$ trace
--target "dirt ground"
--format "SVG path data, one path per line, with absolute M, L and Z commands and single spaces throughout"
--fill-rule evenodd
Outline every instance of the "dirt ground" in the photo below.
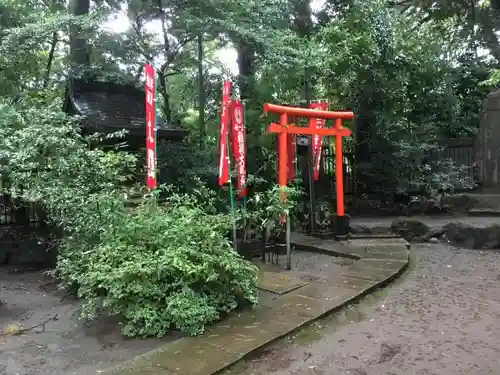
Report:
M 161 340 L 124 340 L 119 333 L 119 325 L 109 319 L 101 319 L 95 324 L 85 325 L 79 318 L 80 303 L 58 291 L 53 280 L 45 276 L 40 271 L 20 274 L 14 273 L 12 269 L 0 268 L 0 294 L 2 301 L 0 308 L 0 331 L 4 331 L 0 338 L 0 374 L 11 375 L 28 375 L 32 374 L 49 375 L 94 375 L 101 369 L 106 368 L 147 351 L 162 343 L 173 339 L 173 337 Z
M 362 375 L 447 375 L 465 374 L 470 375 L 500 374 L 500 253 L 458 249 L 440 244 L 412 245 L 413 264 L 401 280 L 344 311 L 319 322 L 290 339 L 278 343 L 253 359 L 228 371 L 232 375 L 327 375 L 339 374 Z

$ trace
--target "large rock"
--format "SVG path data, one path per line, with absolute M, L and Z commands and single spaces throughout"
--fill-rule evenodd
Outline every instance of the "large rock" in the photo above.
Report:
M 398 218 L 391 224 L 391 232 L 398 234 L 409 241 L 428 241 L 443 238 L 453 245 L 471 249 L 500 249 L 500 225 L 480 226 L 469 225 L 459 221 L 455 221 L 440 227 L 430 227 L 421 220 L 413 218 Z
M 458 222 L 448 223 L 444 228 L 445 237 L 451 244 L 462 247 L 473 249 L 500 249 L 500 225 L 493 225 L 486 227 L 477 227 Z
M 468 194 L 454 194 L 452 195 L 445 195 L 442 200 L 443 206 L 448 207 L 450 211 L 460 213 L 467 213 L 470 209 L 474 208 L 478 201 L 474 195 Z
M 392 224 L 390 229 L 392 233 L 396 233 L 405 239 L 409 241 L 421 238 L 431 231 L 431 228 L 422 221 L 417 219 L 411 218 L 399 218 L 394 220 Z

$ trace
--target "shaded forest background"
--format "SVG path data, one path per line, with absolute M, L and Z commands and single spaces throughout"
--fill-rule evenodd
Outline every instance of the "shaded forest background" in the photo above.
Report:
M 427 149 L 438 147 L 440 138 L 473 135 L 478 127 L 478 115 L 482 102 L 490 88 L 480 84 L 489 78 L 500 57 L 500 44 L 496 33 L 499 12 L 495 3 L 460 1 L 326 1 L 320 10 L 313 14 L 309 1 L 266 0 L 260 1 L 105 1 L 73 0 L 68 3 L 54 0 L 32 1 L 4 0 L 1 5 L 2 55 L 0 62 L 1 94 L 4 98 L 35 95 L 51 98 L 61 97 L 63 88 L 69 77 L 87 76 L 107 81 L 131 83 L 141 86 L 143 63 L 151 60 L 158 68 L 160 114 L 166 121 L 188 129 L 208 139 L 216 136 L 221 80 L 231 74 L 221 66 L 214 53 L 220 47 L 231 45 L 237 50 L 239 74 L 232 78 L 247 106 L 249 173 L 256 172 L 269 155 L 263 155 L 262 145 L 270 146 L 270 138 L 262 135 L 267 120 L 260 115 L 263 102 L 300 103 L 312 98 L 327 98 L 334 109 L 351 108 L 358 116 L 355 124 L 356 160 L 366 185 L 373 185 L 373 176 L 377 176 L 378 185 L 400 185 L 407 175 L 422 174 L 421 161 Z M 118 11 L 127 13 L 130 28 L 123 34 L 99 27 Z M 199 64 L 200 42 L 203 48 L 203 68 Z

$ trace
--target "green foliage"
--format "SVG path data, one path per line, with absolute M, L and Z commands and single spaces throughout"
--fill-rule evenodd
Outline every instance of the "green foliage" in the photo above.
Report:
M 172 195 L 165 205 L 158 206 L 153 199 L 137 208 L 131 213 L 114 209 L 114 221 L 103 230 L 100 243 L 89 251 L 84 251 L 71 240 L 67 242 L 58 262 L 57 273 L 67 285 L 78 284 L 78 295 L 86 301 L 84 313 L 87 318 L 94 318 L 103 307 L 108 314 L 121 316 L 124 320 L 123 333 L 128 336 L 162 336 L 174 327 L 188 334 L 197 334 L 203 331 L 204 326 L 220 318 L 220 313 L 228 313 L 244 303 L 257 303 L 256 285 L 257 275 L 255 267 L 243 260 L 231 247 L 222 234 L 230 229 L 230 217 L 226 215 L 209 215 L 202 208 L 202 202 L 190 196 Z
M 187 192 L 198 186 L 198 180 L 200 179 L 211 186 L 215 187 L 217 172 L 217 153 L 218 147 L 215 137 L 205 137 L 203 140 L 198 133 L 193 132 L 181 142 L 169 142 L 162 144 L 158 147 L 158 167 L 160 171 L 160 178 L 165 182 L 177 187 L 179 191 Z
M 329 72 L 321 78 L 326 91 L 331 93 L 333 102 L 343 107 L 352 107 L 357 116 L 355 134 L 357 143 L 356 156 L 358 177 L 369 191 L 404 189 L 406 181 L 419 178 L 420 168 L 433 150 L 440 147 L 442 138 L 471 134 L 478 125 L 478 118 L 473 115 L 486 94 L 482 92 L 473 98 L 467 90 L 472 86 L 476 91 L 479 81 L 471 79 L 464 71 L 465 66 L 457 68 L 455 62 L 448 57 L 447 48 L 441 41 L 442 32 L 431 23 L 420 25 L 417 20 L 388 6 L 387 1 L 357 1 L 347 10 L 337 15 L 316 35 L 332 52 L 323 61 L 320 71 Z
M 496 69 L 493 69 L 490 74 L 490 75 L 487 79 L 480 83 L 483 86 L 490 86 L 497 87 L 500 83 L 500 70 Z
M 236 215 L 237 225 L 240 231 L 241 238 L 245 240 L 260 238 L 263 229 L 269 226 L 275 227 L 278 222 L 282 214 L 289 215 L 292 222 L 296 222 L 298 216 L 299 202 L 304 193 L 300 186 L 300 182 L 297 181 L 290 186 L 282 187 L 274 184 L 269 188 L 262 191 L 257 190 L 249 197 L 245 205 L 239 207 Z M 264 184 L 265 180 L 250 179 L 251 183 L 256 184 Z M 282 199 L 286 196 L 285 200 Z

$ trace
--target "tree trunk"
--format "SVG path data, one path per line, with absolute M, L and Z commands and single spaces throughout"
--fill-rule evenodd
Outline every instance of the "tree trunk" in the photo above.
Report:
M 166 121 L 169 125 L 172 121 L 172 112 L 170 106 L 170 99 L 167 86 L 168 82 L 167 81 L 167 77 L 164 70 L 160 69 L 158 72 L 159 92 L 163 99 L 163 113 Z
M 49 53 L 48 58 L 44 80 L 43 87 L 45 90 L 48 86 L 50 81 L 50 77 L 54 56 L 58 41 L 58 35 L 57 31 L 54 31 L 52 37 L 51 45 Z
M 87 36 L 81 26 L 77 25 L 72 25 L 70 28 L 70 49 L 71 61 L 75 68 L 80 69 L 88 67 L 90 64 L 90 53 Z M 69 8 L 72 15 L 77 16 L 84 16 L 89 14 L 90 8 L 90 0 L 70 0 Z
M 299 36 L 304 37 L 310 36 L 312 29 L 313 25 L 312 16 L 312 11 L 309 0 L 300 0 L 295 3 L 294 10 L 294 17 L 293 26 L 295 30 Z
M 163 110 L 167 123 L 172 123 L 172 113 L 170 105 L 170 100 L 168 90 L 168 70 L 170 63 L 171 59 L 170 42 L 168 37 L 168 33 L 167 18 L 163 8 L 162 2 L 161 0 L 157 0 L 158 11 L 161 19 L 162 32 L 164 41 L 164 52 L 166 61 L 158 73 L 159 84 L 160 88 L 160 93 L 163 98 Z
M 294 4 L 293 15 L 293 22 L 292 27 L 300 37 L 308 39 L 311 37 L 313 24 L 312 19 L 312 11 L 309 0 L 299 0 Z M 311 233 L 315 232 L 316 220 L 316 198 L 315 183 L 313 178 L 314 172 L 314 154 L 312 136 L 309 138 L 309 142 L 307 162 L 307 178 L 308 176 L 307 190 L 309 198 L 309 215 L 308 232 Z M 308 66 L 308 62 L 305 60 L 304 67 L 303 86 L 306 105 L 307 107 L 311 103 L 314 93 L 312 81 L 313 79 L 312 69 Z
M 206 98 L 205 89 L 204 79 L 203 58 L 204 53 L 203 46 L 203 33 L 200 33 L 197 39 L 198 65 L 198 88 L 199 122 L 199 129 L 202 134 L 206 134 L 208 129 L 206 128 L 205 117 Z
M 255 48 L 251 43 L 240 38 L 235 42 L 237 53 L 238 70 L 239 70 L 238 82 L 240 90 L 240 96 L 242 100 L 250 100 L 254 98 L 255 70 Z

